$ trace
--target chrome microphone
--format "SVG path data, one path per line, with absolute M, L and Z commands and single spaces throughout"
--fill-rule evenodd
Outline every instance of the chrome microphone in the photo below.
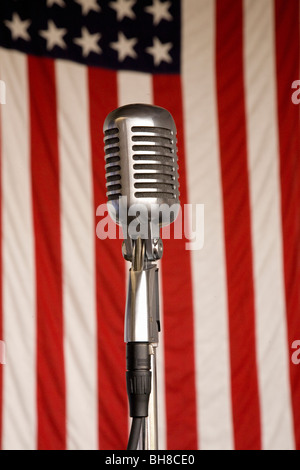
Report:
M 126 259 L 131 259 L 130 243 L 126 242 L 127 238 L 137 238 L 137 235 L 130 233 L 128 226 L 134 220 L 138 219 L 148 226 L 151 233 L 145 235 L 142 229 L 141 238 L 157 241 L 159 237 L 158 232 L 161 227 L 173 223 L 179 213 L 179 194 L 176 125 L 170 113 L 162 107 L 143 104 L 131 104 L 119 108 L 111 112 L 107 117 L 104 123 L 104 134 L 106 169 L 106 182 L 109 213 L 114 221 L 122 226 L 125 240 L 125 244 L 123 253 Z M 151 248 L 148 242 L 148 254 L 155 252 L 155 246 Z M 157 259 L 157 249 L 153 259 Z
M 109 213 L 113 220 L 122 227 L 124 238 L 122 249 L 124 258 L 132 263 L 128 279 L 128 287 L 125 314 L 125 330 L 124 339 L 127 344 L 127 369 L 126 376 L 130 415 L 133 420 L 127 449 L 136 449 L 140 434 L 143 438 L 142 449 L 157 449 L 158 443 L 156 394 L 157 396 L 156 375 L 156 352 L 160 330 L 158 269 L 154 261 L 160 259 L 163 251 L 160 236 L 160 228 L 175 221 L 180 209 L 179 200 L 178 165 L 176 131 L 175 122 L 168 111 L 160 107 L 143 104 L 131 104 L 112 111 L 107 117 L 104 123 L 105 160 L 107 196 Z

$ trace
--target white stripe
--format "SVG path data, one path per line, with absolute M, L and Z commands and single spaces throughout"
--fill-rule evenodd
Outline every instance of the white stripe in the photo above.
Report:
M 153 99 L 152 80 L 151 75 L 137 72 L 123 71 L 117 73 L 118 87 L 118 105 L 121 106 L 134 103 L 140 103 L 151 104 L 153 103 Z
M 67 448 L 72 449 L 98 449 L 97 427 L 97 363 L 95 287 L 95 228 L 93 208 L 92 177 L 89 124 L 89 115 L 87 87 L 87 69 L 79 65 L 58 61 L 56 67 L 58 98 L 58 119 L 61 184 L 62 222 L 63 288 L 65 339 L 67 421 Z
M 210 0 L 183 0 L 183 58 L 182 69 L 184 108 L 185 138 L 189 195 L 189 202 L 193 204 L 204 204 L 205 216 L 205 237 L 203 250 L 192 252 L 193 285 L 195 318 L 196 371 L 198 429 L 200 438 L 199 447 L 203 449 L 233 449 L 232 411 L 231 405 L 229 344 L 227 318 L 227 298 L 225 260 L 223 234 L 223 218 L 221 180 L 219 158 L 217 117 L 215 63 L 215 3 Z
M 133 103 L 138 103 L 153 104 L 153 91 L 152 76 L 148 74 L 144 74 L 136 72 L 123 72 L 118 72 L 118 105 L 121 106 Z M 159 343 L 157 350 L 157 398 L 158 420 L 159 449 L 166 449 L 166 416 L 165 393 L 164 375 L 163 334 L 160 334 Z M 160 289 L 160 314 L 162 325 L 163 322 L 161 274 L 159 275 Z M 130 268 L 127 262 L 126 271 Z
M 6 104 L 1 106 L 2 124 L 2 161 L 3 209 L 3 308 L 4 338 L 6 346 L 6 365 L 2 366 L 4 371 L 3 426 L 3 449 L 36 449 L 36 314 L 33 222 L 31 192 L 30 159 L 30 141 L 29 104 L 27 74 L 27 60 L 25 55 L 0 49 L 1 77 L 6 83 Z
M 288 353 L 286 341 L 287 336 L 283 276 L 280 210 L 279 157 L 276 117 L 275 49 L 273 0 L 258 1 L 244 0 L 245 22 L 245 76 L 250 189 L 252 218 L 252 231 L 254 266 L 257 348 L 262 427 L 262 440 L 264 449 L 290 449 L 294 447 L 289 386 L 289 374 Z

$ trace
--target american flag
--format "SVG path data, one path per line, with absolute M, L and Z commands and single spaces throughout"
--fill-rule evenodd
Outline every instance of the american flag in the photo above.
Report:
M 126 449 L 129 425 L 125 378 L 124 317 L 128 264 L 121 258 L 121 240 L 99 240 L 96 235 L 97 207 L 106 202 L 102 125 L 107 114 L 120 105 L 139 102 L 159 105 L 171 111 L 177 126 L 182 204 L 205 204 L 205 238 L 202 250 L 186 251 L 186 240 L 167 239 L 160 268 L 162 329 L 158 351 L 159 447 L 165 449 L 300 449 L 300 353 L 296 348 L 300 339 L 300 106 L 292 98 L 299 75 L 299 0 L 0 0 L 0 67 L 1 93 L 0 158 L 1 162 L 0 339 L 5 345 L 6 364 L 0 365 L 0 440 L 2 449 Z

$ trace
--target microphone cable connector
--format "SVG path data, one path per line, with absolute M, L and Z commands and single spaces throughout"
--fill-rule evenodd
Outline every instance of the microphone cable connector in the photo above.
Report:
M 151 358 L 149 346 L 149 343 L 139 342 L 128 342 L 126 349 L 126 375 L 127 391 L 129 403 L 130 415 L 133 418 L 143 418 L 148 417 L 148 411 L 149 399 L 151 391 Z

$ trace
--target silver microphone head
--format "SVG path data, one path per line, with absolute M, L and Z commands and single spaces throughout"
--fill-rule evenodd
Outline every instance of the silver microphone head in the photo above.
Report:
M 163 108 L 144 104 L 131 104 L 119 108 L 111 112 L 105 120 L 103 129 L 104 133 L 106 169 L 106 183 L 109 206 L 113 206 L 113 210 L 109 210 L 114 221 L 119 224 L 127 223 L 129 219 L 122 221 L 120 205 L 121 198 L 126 196 L 127 209 L 135 205 L 142 205 L 146 207 L 150 218 L 153 205 L 172 207 L 167 221 L 160 215 L 158 223 L 160 227 L 173 222 L 177 217 L 179 210 L 179 194 L 176 128 L 175 123 L 170 113 Z

